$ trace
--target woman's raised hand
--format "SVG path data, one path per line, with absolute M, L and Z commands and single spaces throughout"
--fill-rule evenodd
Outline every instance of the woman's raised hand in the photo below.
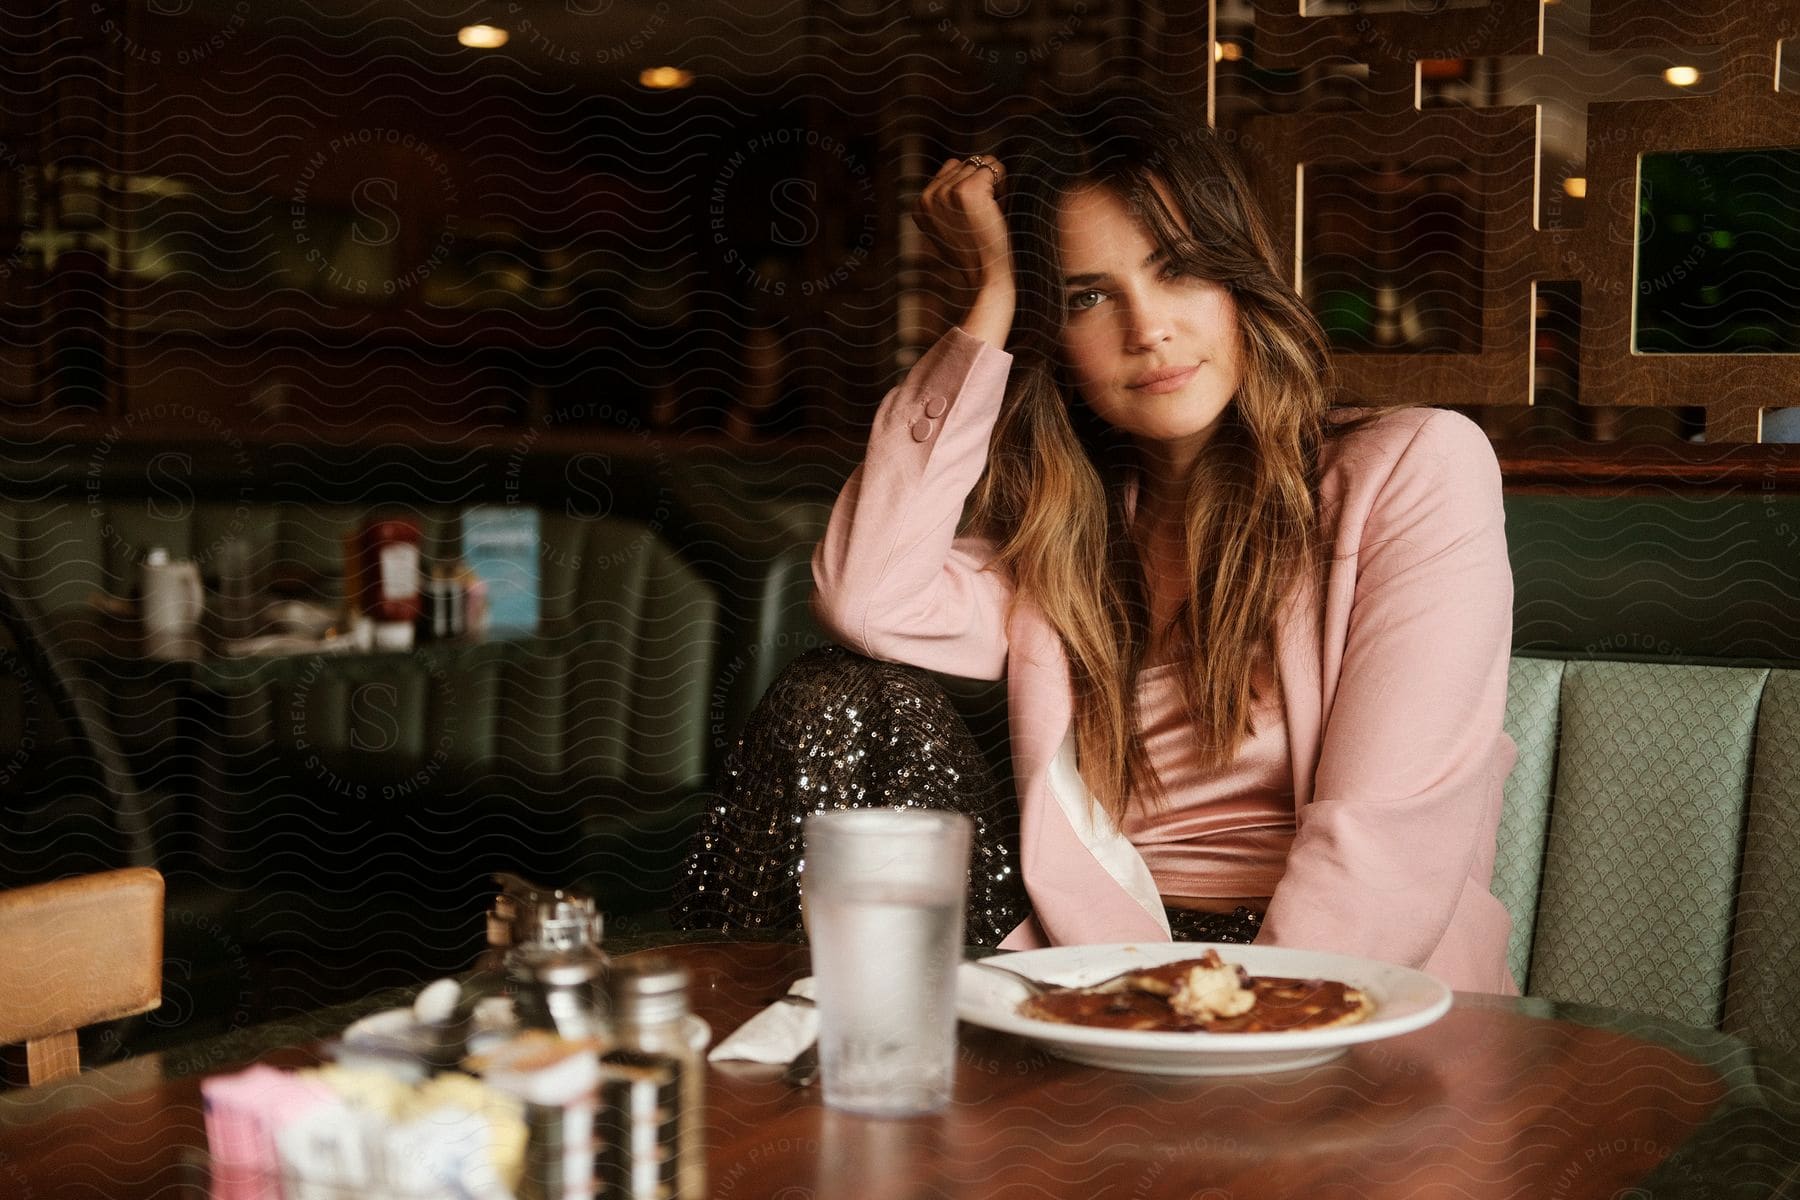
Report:
M 1006 178 L 1004 166 L 989 156 L 976 155 L 946 161 L 920 194 L 915 219 L 923 233 L 961 278 L 965 295 L 958 298 L 969 305 L 966 317 L 960 322 L 965 331 L 998 347 L 1004 347 L 1011 325 L 1017 289 L 1006 223 L 997 198 Z

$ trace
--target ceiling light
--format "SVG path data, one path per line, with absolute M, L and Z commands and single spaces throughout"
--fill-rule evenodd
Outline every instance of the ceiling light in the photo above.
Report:
M 1243 57 L 1243 49 L 1241 45 L 1235 42 L 1219 41 L 1214 44 L 1215 61 L 1240 61 Z
M 1670 67 L 1663 72 L 1663 79 L 1672 86 L 1681 87 L 1687 87 L 1696 83 L 1700 78 L 1700 72 L 1696 67 L 1682 65 Z
M 1583 177 L 1567 177 L 1563 183 L 1563 190 L 1567 196 L 1578 199 L 1585 198 L 1587 190 L 1587 180 Z
M 647 69 L 640 73 L 639 82 L 645 87 L 655 89 L 674 89 L 688 87 L 693 81 L 693 73 L 671 66 L 662 66 Z
M 464 27 L 458 31 L 457 40 L 462 46 L 480 49 L 492 49 L 501 47 L 507 43 L 509 36 L 507 30 L 491 25 L 477 24 Z

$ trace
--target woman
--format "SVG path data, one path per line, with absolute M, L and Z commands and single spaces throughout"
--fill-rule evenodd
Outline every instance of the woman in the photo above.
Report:
M 967 281 L 967 312 L 880 407 L 864 463 L 846 484 L 814 559 L 815 611 L 829 632 L 856 653 L 952 674 L 1005 679 L 1021 825 L 1021 865 L 1033 912 L 1001 944 L 1010 947 L 1184 937 L 1333 950 L 1421 967 L 1463 990 L 1515 991 L 1505 964 L 1509 916 L 1488 890 L 1511 742 L 1502 731 L 1512 598 L 1495 459 L 1479 429 L 1448 411 L 1329 414 L 1324 335 L 1288 284 L 1243 180 L 1208 131 L 1127 90 L 1080 102 L 1017 152 L 947 161 L 921 195 L 918 222 Z

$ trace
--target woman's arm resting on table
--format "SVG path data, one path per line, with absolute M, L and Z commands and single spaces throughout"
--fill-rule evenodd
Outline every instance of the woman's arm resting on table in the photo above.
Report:
M 1490 445 L 1477 426 L 1450 413 L 1433 413 L 1419 426 L 1375 498 L 1359 549 L 1353 605 L 1338 686 L 1325 719 L 1312 799 L 1299 814 L 1299 830 L 1269 909 L 1262 941 L 1363 955 L 1417 967 L 1431 957 L 1449 925 L 1478 854 L 1492 849 L 1504 763 L 1502 729 L 1511 638 L 1512 578 L 1505 544 L 1499 471 Z

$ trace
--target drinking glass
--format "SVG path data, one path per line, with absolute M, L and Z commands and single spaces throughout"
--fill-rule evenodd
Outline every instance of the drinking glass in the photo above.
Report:
M 963 814 L 904 808 L 835 811 L 807 817 L 802 891 L 820 1021 L 819 1062 L 825 1103 L 833 1108 L 876 1115 L 898 1116 L 931 1111 L 949 1102 L 954 1079 L 956 974 L 962 951 L 971 825 Z

